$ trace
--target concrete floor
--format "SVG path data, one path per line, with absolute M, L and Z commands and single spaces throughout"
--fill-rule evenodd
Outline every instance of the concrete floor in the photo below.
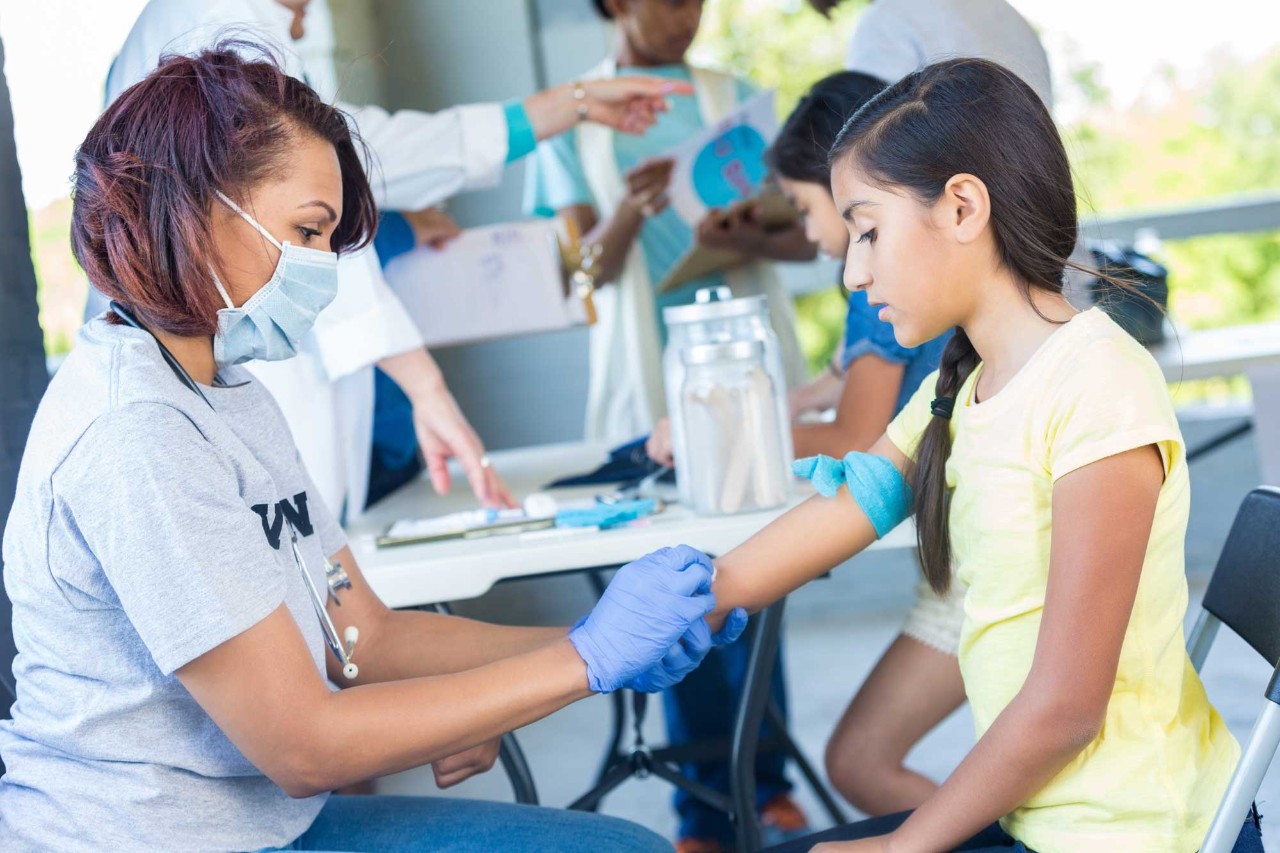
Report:
M 811 758 L 820 764 L 824 742 L 853 693 L 896 633 L 911 602 L 916 575 L 913 560 L 903 553 L 868 555 L 795 593 L 789 601 L 784 645 L 793 734 Z M 522 730 L 520 735 L 544 804 L 561 807 L 583 792 L 594 776 L 608 731 L 608 701 L 598 697 L 580 703 Z M 1241 498 L 1258 482 L 1253 442 L 1247 438 L 1209 455 L 1192 466 L 1193 500 L 1187 550 L 1192 603 L 1198 603 Z M 569 577 L 502 585 L 483 598 L 457 607 L 460 614 L 510 623 L 564 624 L 582 613 L 592 603 L 584 579 Z M 1209 695 L 1238 739 L 1244 742 L 1259 710 L 1271 668 L 1229 631 L 1222 631 L 1204 670 Z M 972 721 L 966 706 L 946 720 L 920 743 L 907 760 L 912 767 L 938 780 L 947 776 L 974 743 Z M 670 837 L 676 830 L 668 785 L 653 778 L 630 781 L 605 801 L 603 812 L 634 820 Z M 504 800 L 511 796 L 504 776 L 497 770 L 442 795 Z M 380 781 L 381 793 L 437 794 L 429 770 L 418 770 Z M 1203 418 L 1188 413 L 1183 425 L 1189 446 L 1234 421 L 1218 416 Z M 1280 770 L 1271 770 L 1257 799 L 1264 816 L 1272 803 L 1280 803 Z M 818 828 L 828 825 L 814 797 L 800 785 L 798 797 Z M 646 730 L 650 743 L 663 742 L 660 702 L 654 702 Z M 1280 850 L 1280 815 L 1265 828 L 1267 844 Z

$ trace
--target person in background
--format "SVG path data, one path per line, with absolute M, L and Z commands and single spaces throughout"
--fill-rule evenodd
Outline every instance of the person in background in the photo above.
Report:
M 525 211 L 543 216 L 562 215 L 574 220 L 587 243 L 599 245 L 596 280 L 604 286 L 596 295 L 598 322 L 591 328 L 589 392 L 585 434 L 589 440 L 623 442 L 645 433 L 665 410 L 660 357 L 666 334 L 660 317 L 663 307 L 691 303 L 698 288 L 728 284 L 736 292 L 768 293 L 772 320 L 792 372 L 799 378 L 800 360 L 790 300 L 768 263 L 752 263 L 727 273 L 715 273 L 661 294 L 656 285 L 704 233 L 723 230 L 725 212 L 715 211 L 695 230 L 667 205 L 673 162 L 661 155 L 728 113 L 756 91 L 747 81 L 686 63 L 686 55 L 699 29 L 702 0 L 595 0 L 598 11 L 616 25 L 616 45 L 608 58 L 583 76 L 589 80 L 619 80 L 645 73 L 694 87 L 695 98 L 677 101 L 645 137 L 625 137 L 603 128 L 585 127 L 540 146 L 526 178 Z M 749 248 L 754 259 L 810 259 L 814 255 L 799 226 L 773 234 Z
M 937 784 L 905 766 L 905 758 L 918 741 L 964 703 L 964 689 L 956 656 L 963 619 L 963 595 L 956 584 L 945 594 L 936 593 L 923 578 L 917 586 L 915 601 L 899 633 L 871 671 L 838 722 L 825 750 L 826 771 L 835 789 L 864 814 L 881 815 L 917 807 Z M 950 331 L 919 346 L 904 347 L 895 340 L 892 325 L 879 319 L 863 291 L 850 293 L 843 359 L 844 370 L 834 420 L 828 423 L 796 423 L 791 429 L 797 457 L 824 454 L 838 459 L 853 451 L 867 451 L 915 392 L 922 380 L 937 368 Z M 829 153 L 844 122 L 886 87 L 882 81 L 861 73 L 843 71 L 817 81 L 785 121 L 767 156 L 780 186 L 801 213 L 808 237 L 826 257 L 844 258 L 849 250 L 849 234 L 831 193 Z M 672 464 L 669 420 L 657 424 L 646 446 L 651 456 L 664 464 Z
M 980 57 L 999 63 L 1014 72 L 1032 88 L 1051 112 L 1054 104 L 1050 67 L 1046 52 L 1033 26 L 1006 0 L 872 0 L 857 21 L 845 57 L 845 70 L 860 72 L 891 83 L 931 62 L 958 57 Z M 845 0 L 808 0 L 811 7 L 826 17 Z
M 381 210 L 419 210 L 436 204 L 458 191 L 496 184 L 506 163 L 532 151 L 537 141 L 571 129 L 584 118 L 624 132 L 642 132 L 665 107 L 667 96 L 689 90 L 670 81 L 642 78 L 555 87 L 506 104 L 469 104 L 432 113 L 342 104 L 334 61 L 332 21 L 326 0 L 151 0 L 140 13 L 108 75 L 107 103 L 153 70 L 164 55 L 195 53 L 231 33 L 271 47 L 291 75 L 312 82 L 327 102 L 335 102 L 353 118 L 371 152 L 370 174 Z M 477 498 L 487 505 L 512 505 L 512 497 L 485 454 L 484 447 L 456 403 L 416 327 L 383 278 L 374 253 L 354 252 L 340 262 L 340 293 L 300 345 L 299 359 L 250 366 L 281 406 L 320 492 L 341 517 L 355 517 L 366 507 L 372 444 L 374 364 L 386 374 L 410 401 L 414 432 L 434 488 L 443 494 L 451 486 L 447 459 L 457 457 Z M 101 297 L 91 293 L 88 317 L 106 308 Z
M 759 237 L 744 248 L 754 261 L 726 273 L 714 273 L 664 293 L 655 292 L 657 284 L 696 243 L 727 245 L 751 225 L 717 210 L 693 228 L 667 205 L 673 162 L 662 154 L 713 124 L 756 91 L 746 80 L 688 64 L 686 55 L 700 27 L 702 0 L 595 0 L 600 14 L 615 23 L 615 46 L 608 58 L 584 77 L 590 80 L 621 80 L 640 73 L 693 85 L 695 98 L 677 100 L 645 137 L 630 137 L 588 125 L 540 146 L 527 173 L 525 209 L 541 216 L 563 215 L 574 221 L 587 242 L 599 245 L 595 302 L 599 319 L 590 331 L 589 384 L 585 434 L 588 439 L 621 443 L 646 432 L 665 411 L 661 357 L 666 335 L 661 316 L 663 307 L 691 303 L 698 288 L 727 285 L 737 294 L 765 293 L 793 383 L 803 379 L 791 300 L 767 259 L 808 260 L 815 254 L 799 225 Z M 669 740 L 674 744 L 729 737 L 732 708 L 741 692 L 749 649 L 743 641 L 714 654 L 677 689 L 663 693 Z M 784 756 L 761 753 L 756 766 L 757 800 L 766 837 L 776 840 L 804 831 L 808 821 L 791 797 Z M 714 853 L 731 848 L 735 833 L 727 816 L 678 790 L 674 802 L 680 817 L 677 845 L 679 853 Z M 684 775 L 725 794 L 730 790 L 727 760 L 682 764 Z M 773 697 L 785 714 L 786 696 L 780 655 L 771 677 Z
M 377 368 L 374 377 L 374 407 L 371 439 L 372 443 L 366 501 L 366 509 L 419 476 L 425 465 L 415 427 L 412 402 L 389 375 Z M 420 246 L 442 251 L 462 231 L 444 209 L 432 207 L 417 211 L 382 211 L 372 247 L 383 270 L 395 258 Z

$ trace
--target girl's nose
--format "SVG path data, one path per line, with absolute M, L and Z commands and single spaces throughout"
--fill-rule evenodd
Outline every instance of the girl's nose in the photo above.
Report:
M 843 283 L 847 290 L 854 292 L 865 289 L 871 285 L 873 279 L 868 268 L 847 257 L 844 269 Z

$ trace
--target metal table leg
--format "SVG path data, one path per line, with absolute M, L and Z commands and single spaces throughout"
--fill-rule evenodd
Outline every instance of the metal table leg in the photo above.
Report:
M 756 816 L 755 768 L 760 729 L 770 698 L 771 675 L 778 648 L 778 641 L 785 602 L 785 598 L 764 609 L 753 620 L 750 656 L 742 695 L 735 719 L 730 760 L 731 798 L 734 804 L 733 815 L 739 853 L 754 853 L 761 848 L 760 830 Z

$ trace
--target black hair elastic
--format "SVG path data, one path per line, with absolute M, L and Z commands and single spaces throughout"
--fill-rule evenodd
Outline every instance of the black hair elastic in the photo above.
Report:
M 955 397 L 940 397 L 933 400 L 931 406 L 931 413 L 935 416 L 948 420 L 952 417 L 955 401 Z

